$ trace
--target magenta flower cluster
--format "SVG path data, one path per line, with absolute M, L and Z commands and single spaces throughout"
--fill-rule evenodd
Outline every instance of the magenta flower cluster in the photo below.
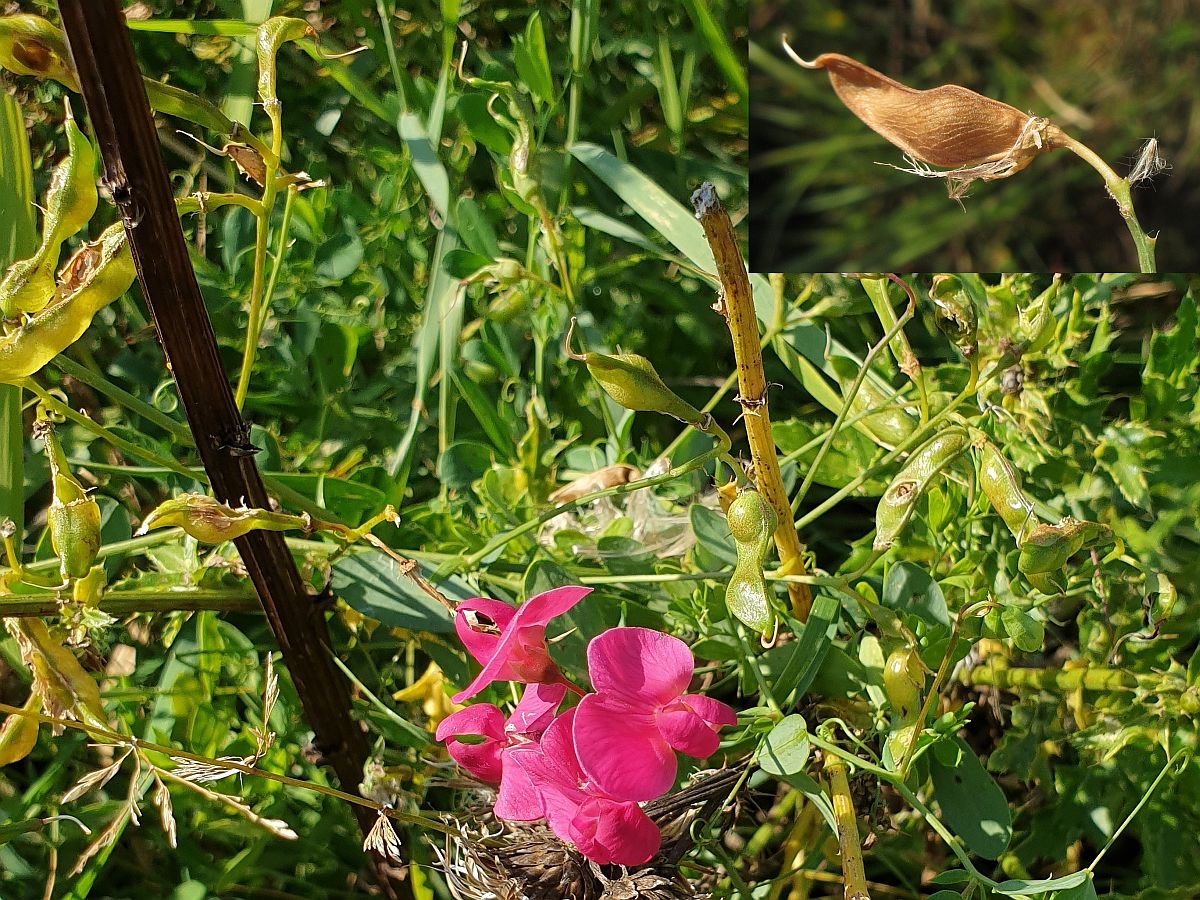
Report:
M 717 751 L 719 727 L 734 724 L 737 716 L 728 705 L 701 695 L 685 693 L 693 675 L 694 658 L 684 641 L 651 629 L 632 627 L 611 628 L 590 641 L 587 655 L 592 694 L 571 684 L 550 657 L 545 632 L 549 620 L 573 608 L 591 589 L 571 586 L 540 593 L 516 609 L 500 601 L 482 598 L 465 601 L 456 611 L 455 628 L 465 647 L 484 668 L 471 684 L 453 698 L 457 703 L 474 696 L 496 680 L 527 684 L 523 695 L 509 717 L 492 704 L 476 704 L 446 717 L 435 732 L 457 763 L 479 780 L 498 785 L 494 813 L 503 820 L 526 822 L 544 819 L 559 839 L 575 845 L 583 855 L 599 864 L 642 865 L 660 849 L 661 833 L 639 804 L 669 792 L 677 777 L 676 751 L 701 759 Z M 558 713 L 568 690 L 581 696 L 577 706 Z

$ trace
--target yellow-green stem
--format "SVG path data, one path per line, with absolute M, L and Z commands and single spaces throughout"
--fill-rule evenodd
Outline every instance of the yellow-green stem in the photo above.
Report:
M 824 764 L 834 816 L 837 823 L 838 838 L 843 872 L 844 894 L 845 900 L 869 900 L 869 896 L 856 815 L 850 790 L 846 763 L 836 756 L 827 755 Z
M 1088 147 L 1060 130 L 1055 135 L 1059 144 L 1077 155 L 1095 169 L 1103 178 L 1109 194 L 1113 198 L 1134 242 L 1141 273 L 1156 273 L 1155 248 L 1157 238 L 1147 235 L 1142 228 L 1135 212 L 1128 179 L 1120 177 L 1101 157 Z
M 802 545 L 791 517 L 790 508 L 779 465 L 771 426 L 758 323 L 753 303 L 751 286 L 730 218 L 718 200 L 714 187 L 706 182 L 692 198 L 716 263 L 722 294 L 718 308 L 723 312 L 730 332 L 736 360 L 741 403 L 757 488 L 777 514 L 778 522 L 774 537 L 782 568 L 788 574 L 806 574 Z M 788 582 L 788 591 L 794 615 L 805 622 L 813 603 L 809 586 Z

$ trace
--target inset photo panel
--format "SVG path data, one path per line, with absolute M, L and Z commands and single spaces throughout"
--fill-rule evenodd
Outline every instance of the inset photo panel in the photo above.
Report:
M 961 271 L 1175 270 L 1200 268 L 1200 109 L 1195 105 L 1200 74 L 1200 39 L 1195 2 L 1152 0 L 1016 3 L 999 0 L 881 4 L 864 0 L 753 0 L 750 11 L 751 157 L 750 266 L 753 271 L 830 271 L 943 268 Z

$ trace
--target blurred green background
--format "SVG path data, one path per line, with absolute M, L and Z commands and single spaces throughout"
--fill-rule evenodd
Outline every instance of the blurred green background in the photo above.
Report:
M 1121 175 L 1126 175 L 1145 139 L 1157 137 L 1171 170 L 1133 193 L 1139 216 L 1147 233 L 1160 232 L 1157 263 L 1162 270 L 1183 271 L 1200 267 L 1200 108 L 1195 104 L 1200 71 L 1200 4 L 1192 0 L 1134 0 L 1107 2 L 1070 0 L 865 2 L 758 0 L 750 12 L 751 144 L 751 268 L 756 271 L 834 271 L 937 267 L 960 271 L 1056 271 L 1086 268 L 1126 271 L 1137 267 L 1132 242 L 1097 173 L 1065 150 L 1045 155 L 1008 180 L 975 184 L 963 207 L 948 198 L 942 183 L 913 177 L 876 163 L 902 164 L 901 152 L 871 131 L 840 104 L 825 73 L 803 70 L 786 58 L 779 41 L 784 32 L 805 59 L 826 52 L 844 52 L 909 85 L 925 89 L 952 82 L 1049 118 L 1104 157 Z

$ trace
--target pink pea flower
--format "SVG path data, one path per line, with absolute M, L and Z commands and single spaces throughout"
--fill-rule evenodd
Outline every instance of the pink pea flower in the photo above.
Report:
M 674 637 L 646 628 L 624 627 L 610 629 L 591 640 L 587 652 L 590 677 L 595 693 L 585 696 L 578 706 L 573 729 L 574 742 L 582 769 L 597 788 L 616 798 L 638 801 L 654 799 L 672 787 L 677 771 L 676 750 L 697 758 L 709 757 L 719 748 L 718 728 L 736 723 L 736 712 L 724 703 L 697 694 L 684 694 L 694 672 L 694 657 L 684 642 Z
M 507 720 L 498 708 L 490 704 L 476 704 L 450 715 L 439 724 L 435 736 L 437 740 L 446 742 L 449 754 L 461 767 L 481 781 L 500 785 L 494 810 L 498 818 L 515 821 L 533 821 L 542 817 L 539 795 L 524 770 L 512 762 L 513 750 L 523 747 L 535 747 L 551 722 L 566 693 L 566 686 L 561 684 L 532 684 L 526 687 L 521 699 Z M 453 739 L 465 735 L 483 737 L 482 743 L 466 743 Z
M 514 681 L 522 683 L 561 683 L 578 690 L 569 684 L 549 655 L 544 630 L 551 619 L 568 611 L 590 592 L 590 587 L 566 586 L 536 595 L 516 609 L 500 601 L 484 598 L 468 599 L 459 605 L 455 617 L 456 632 L 466 648 L 484 668 L 471 684 L 452 698 L 456 704 L 476 695 L 494 681 Z
M 538 747 L 524 746 L 511 751 L 512 758 L 528 775 L 540 798 L 542 811 L 550 828 L 561 840 L 574 844 L 585 857 L 601 865 L 616 864 L 632 867 L 649 861 L 660 848 L 662 834 L 637 803 L 616 799 L 596 789 L 581 769 L 572 740 L 572 727 L 577 711 L 573 709 L 562 713 L 546 730 Z

